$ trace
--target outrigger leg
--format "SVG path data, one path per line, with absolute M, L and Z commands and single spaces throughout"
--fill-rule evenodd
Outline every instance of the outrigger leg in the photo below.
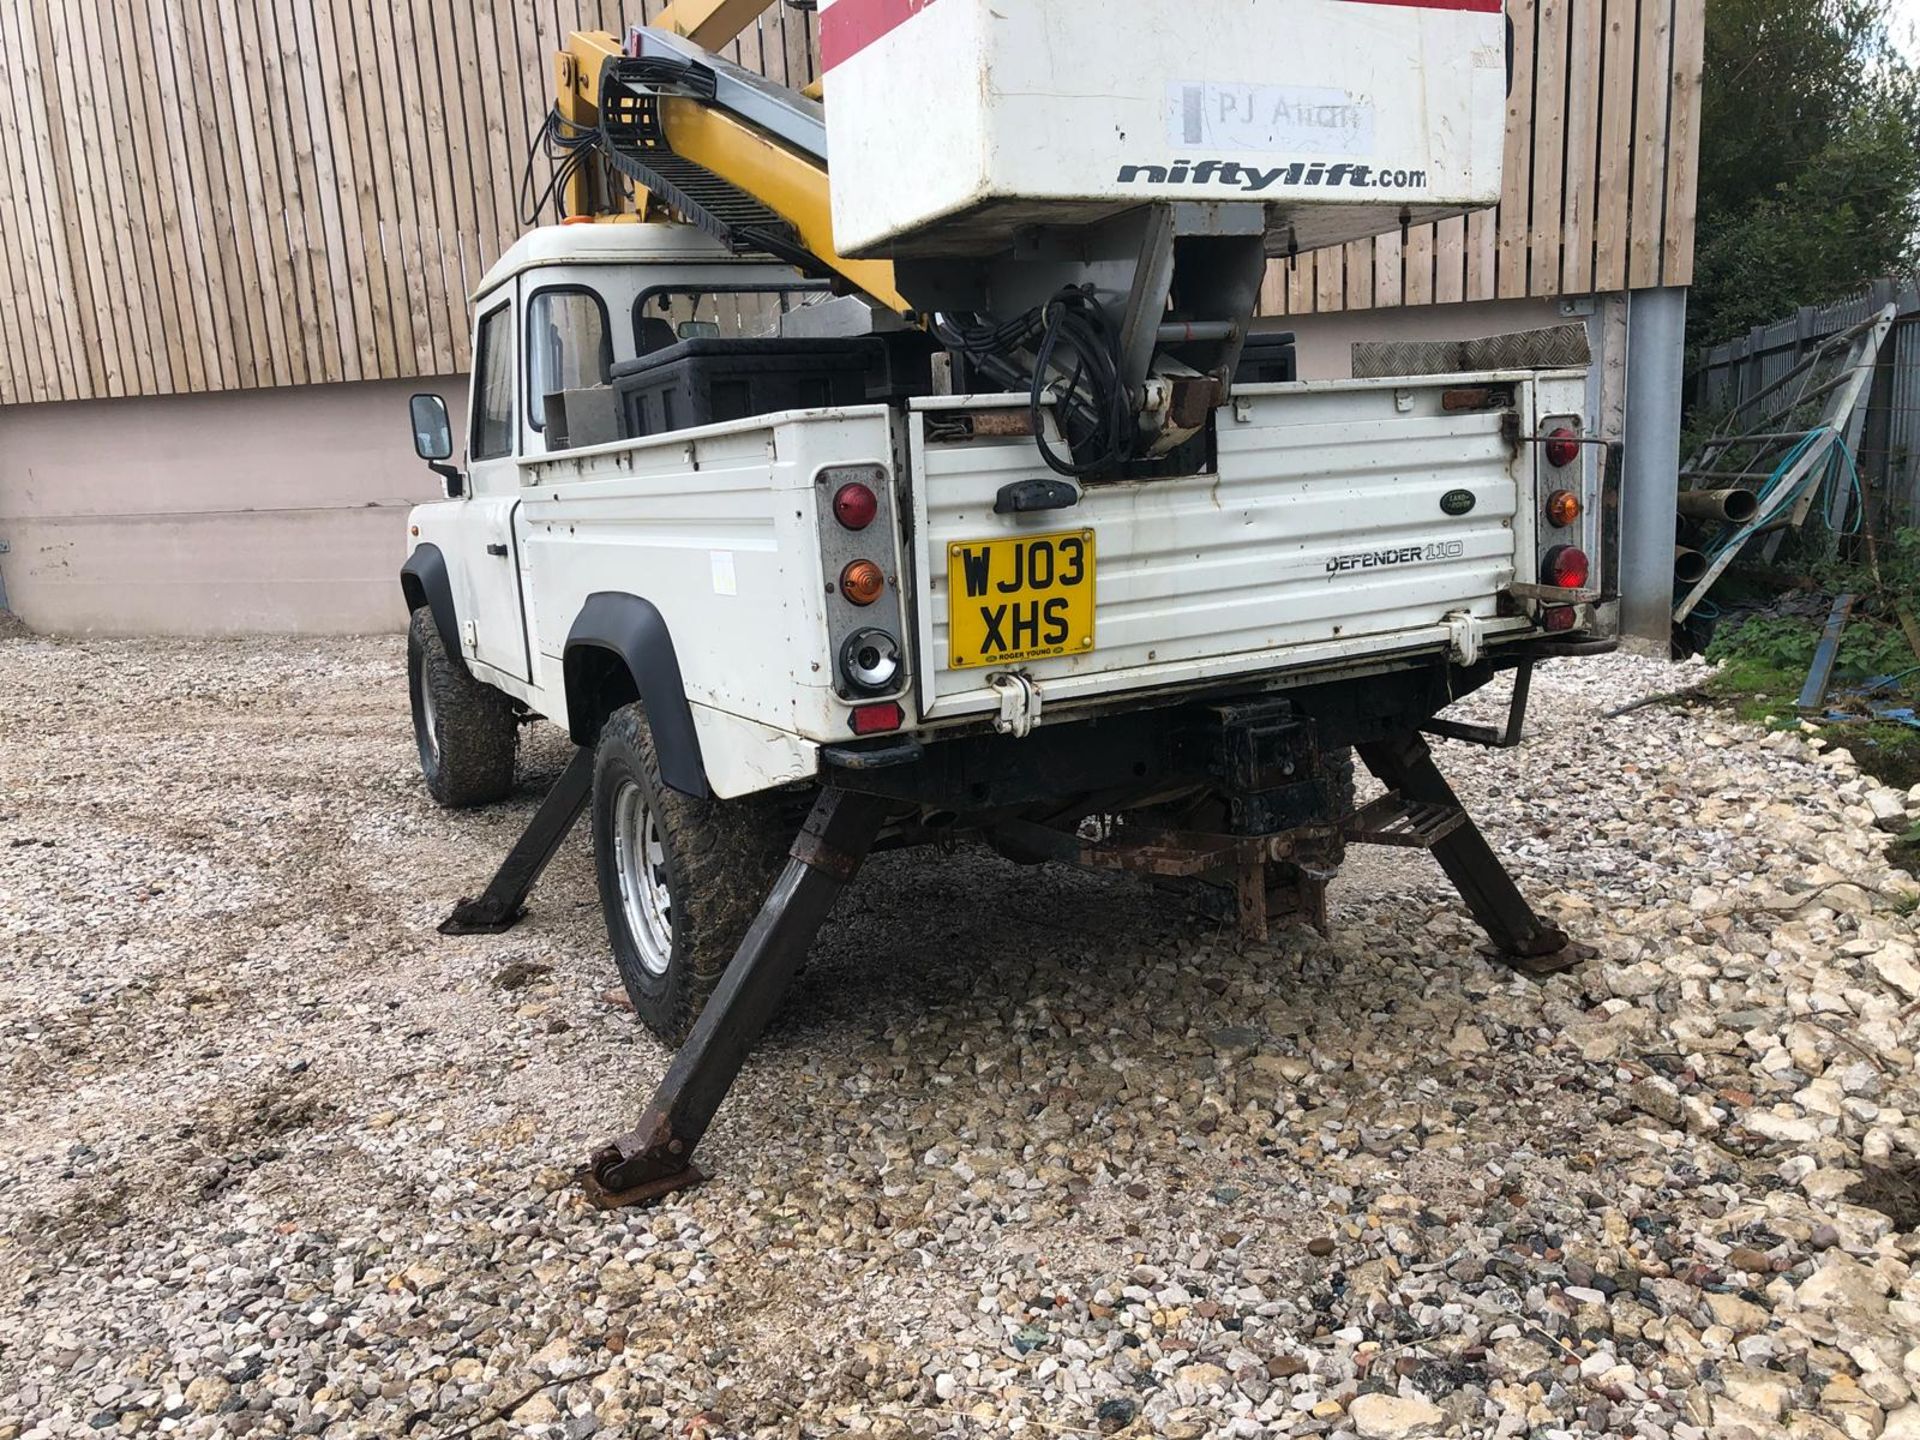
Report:
M 1554 974 L 1574 967 L 1593 953 L 1589 948 L 1573 944 L 1563 932 L 1539 919 L 1435 765 L 1430 746 L 1420 734 L 1413 733 L 1357 747 L 1362 760 L 1419 825 L 1426 816 L 1431 836 L 1420 843 L 1430 849 L 1503 960 L 1514 968 L 1534 976 Z
M 782 1001 L 799 966 L 839 894 L 853 880 L 877 836 L 885 813 L 884 800 L 830 787 L 822 791 L 791 850 L 787 864 L 634 1130 L 596 1150 L 580 1173 L 581 1184 L 595 1204 L 608 1208 L 649 1203 L 706 1179 L 691 1157 L 751 1050 Z
M 525 899 L 584 810 L 591 796 L 594 768 L 594 751 L 588 747 L 579 748 L 478 900 L 463 898 L 438 931 L 450 935 L 500 934 L 512 928 L 525 914 Z

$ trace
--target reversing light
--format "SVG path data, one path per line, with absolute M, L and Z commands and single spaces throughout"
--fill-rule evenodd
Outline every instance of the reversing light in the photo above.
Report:
M 851 726 L 854 733 L 861 736 L 897 731 L 903 726 L 905 717 L 901 706 L 893 701 L 856 707 L 851 714 Z
M 1575 590 L 1583 588 L 1587 584 L 1590 574 L 1590 560 L 1583 550 L 1573 546 L 1558 546 L 1548 551 L 1541 564 L 1541 576 L 1545 584 L 1559 588 Z
M 1579 457 L 1580 445 L 1576 431 L 1563 426 L 1551 431 L 1544 447 L 1548 462 L 1556 468 L 1563 468 L 1571 464 Z
M 861 559 L 849 563 L 842 572 L 839 583 L 842 596 L 856 606 L 869 606 L 879 599 L 884 592 L 886 584 L 885 576 L 880 566 L 870 560 Z
M 865 484 L 851 482 L 839 488 L 833 497 L 832 506 L 836 520 L 847 530 L 862 531 L 872 524 L 878 513 L 878 498 L 874 491 Z
M 863 629 L 849 637 L 841 651 L 841 669 L 849 684 L 859 690 L 878 693 L 894 688 L 902 671 L 899 643 L 891 634 L 875 629 Z
M 1547 518 L 1554 526 L 1563 528 L 1573 525 L 1581 516 L 1583 509 L 1579 497 L 1571 491 L 1559 490 L 1552 493 L 1546 502 L 1545 511 Z

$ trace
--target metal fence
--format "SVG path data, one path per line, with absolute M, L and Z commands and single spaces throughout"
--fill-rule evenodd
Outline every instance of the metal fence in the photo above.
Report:
M 1823 338 L 1856 326 L 1889 303 L 1896 307 L 1896 321 L 1880 353 L 1864 409 L 1849 437 L 1878 527 L 1920 524 L 1920 278 L 1875 280 L 1859 294 L 1821 307 L 1802 307 L 1793 316 L 1709 350 L 1690 380 L 1690 399 L 1695 415 L 1708 418 L 1725 412 L 1764 389 L 1798 364 Z

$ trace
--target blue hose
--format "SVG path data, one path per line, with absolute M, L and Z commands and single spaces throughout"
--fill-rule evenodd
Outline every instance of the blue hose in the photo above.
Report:
M 1864 521 L 1865 499 L 1855 460 L 1844 439 L 1836 434 L 1825 462 L 1808 470 L 1795 482 L 1785 500 L 1776 508 L 1768 503 L 1785 482 L 1785 476 L 1832 427 L 1822 426 L 1810 431 L 1785 454 L 1756 493 L 1760 512 L 1752 522 L 1718 542 L 1706 552 L 1710 564 L 1732 549 L 1738 548 L 1790 502 L 1797 502 L 1803 495 L 1828 490 L 1824 511 L 1831 532 L 1848 535 L 1859 533 Z M 1836 530 L 1833 523 L 1837 505 L 1844 495 L 1851 502 L 1842 511 L 1848 518 L 1845 528 Z M 1833 482 L 1845 479 L 1845 490 Z

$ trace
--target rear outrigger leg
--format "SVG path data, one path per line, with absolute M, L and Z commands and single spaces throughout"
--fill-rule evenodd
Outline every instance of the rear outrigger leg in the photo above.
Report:
M 791 850 L 790 859 L 634 1130 L 596 1150 L 578 1176 L 591 1201 L 604 1208 L 646 1204 L 706 1179 L 691 1157 L 750 1052 L 784 997 L 799 966 L 839 894 L 853 880 L 878 834 L 886 803 L 874 797 L 831 788 L 822 791 Z
M 512 928 L 525 914 L 525 899 L 589 803 L 593 786 L 594 750 L 582 746 L 576 752 L 479 899 L 463 898 L 438 930 L 445 935 L 500 934 Z
M 1544 976 L 1572 969 L 1595 952 L 1576 943 L 1535 914 L 1436 766 L 1428 743 L 1416 733 L 1356 747 L 1369 770 L 1392 792 L 1415 806 L 1453 812 L 1451 823 L 1435 827 L 1438 835 L 1426 843 L 1505 963 L 1528 975 Z

